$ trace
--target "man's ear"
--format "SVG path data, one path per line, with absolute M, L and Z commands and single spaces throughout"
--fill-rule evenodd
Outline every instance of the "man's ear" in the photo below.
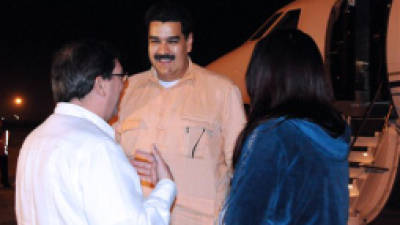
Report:
M 191 33 L 193 32 L 189 33 L 187 38 L 186 41 L 186 47 L 187 53 L 190 53 L 192 51 L 193 37 L 193 33 Z
M 94 93 L 101 96 L 105 96 L 106 94 L 105 85 L 105 81 L 102 77 L 98 76 L 97 76 L 94 82 L 93 89 Z

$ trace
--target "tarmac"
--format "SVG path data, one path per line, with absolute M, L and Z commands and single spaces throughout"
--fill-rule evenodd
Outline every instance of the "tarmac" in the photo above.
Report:
M 15 225 L 17 224 L 14 211 L 14 193 L 15 193 L 13 189 L 8 189 L 0 188 L 0 225 Z
M 18 129 L 11 132 L 10 144 L 9 153 L 9 180 L 12 185 L 12 188 L 5 189 L 7 188 L 0 187 L 0 225 L 17 225 L 15 214 L 15 204 L 14 200 L 15 192 L 14 188 L 15 186 L 15 176 L 18 154 L 24 139 L 29 132 L 29 130 L 25 129 Z M 370 225 L 400 225 L 400 184 L 399 179 L 397 179 L 394 190 L 391 195 L 388 202 L 383 210 L 380 214 Z M 398 173 L 396 178 L 400 177 Z

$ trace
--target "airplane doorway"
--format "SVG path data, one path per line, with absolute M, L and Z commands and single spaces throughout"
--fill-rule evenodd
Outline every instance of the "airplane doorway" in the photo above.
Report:
M 337 5 L 332 8 L 326 32 L 325 64 L 331 80 L 334 91 L 336 101 L 355 101 L 361 103 L 370 103 L 376 95 L 376 101 L 391 101 L 391 96 L 388 81 L 386 64 L 386 38 L 388 19 L 390 8 L 391 0 L 365 0 L 363 1 L 357 1 L 357 7 L 351 5 L 350 1 L 338 1 Z

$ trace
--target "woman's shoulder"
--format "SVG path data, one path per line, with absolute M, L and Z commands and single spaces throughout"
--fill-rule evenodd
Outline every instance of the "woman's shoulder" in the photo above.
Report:
M 296 133 L 302 133 L 306 131 L 307 130 L 312 130 L 320 132 L 327 132 L 321 126 L 313 122 L 306 119 L 296 118 L 279 117 L 277 118 L 271 118 L 260 123 L 254 130 L 260 132 L 260 131 L 264 132 L 266 131 L 273 130 L 274 128 L 275 131 L 284 130 L 285 132 L 289 132 L 290 130 Z M 344 134 L 346 134 L 347 133 L 347 129 L 346 129 Z
M 272 132 L 270 133 L 276 134 L 281 132 L 288 133 L 286 132 L 293 134 L 293 132 L 298 132 L 298 124 L 300 124 L 304 121 L 298 119 L 294 119 L 282 117 L 277 117 L 279 118 L 271 118 L 262 122 L 254 129 L 253 134 L 261 134 L 259 133 L 265 134 L 265 132 Z
M 285 145 L 289 143 L 294 143 L 292 142 L 288 142 L 289 139 L 293 141 L 297 137 L 299 132 L 295 125 L 290 121 L 292 120 L 282 117 L 277 118 L 271 118 L 262 122 L 254 128 L 254 129 L 249 135 L 246 140 L 244 147 L 247 148 L 258 148 L 262 149 L 264 148 L 268 148 L 273 145 Z
M 291 118 L 281 117 L 268 119 L 259 124 L 251 133 L 248 140 L 256 141 L 256 142 L 261 140 L 264 142 L 268 140 L 273 140 L 282 142 L 285 145 L 295 145 L 299 141 L 301 142 L 309 139 L 310 137 L 316 137 L 312 139 L 318 139 L 322 137 L 331 138 L 329 134 L 320 126 L 312 122 L 308 121 L 304 119 Z

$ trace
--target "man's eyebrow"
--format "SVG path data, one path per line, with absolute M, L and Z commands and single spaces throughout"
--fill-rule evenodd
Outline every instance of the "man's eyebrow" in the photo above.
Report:
M 174 39 L 178 39 L 179 41 L 180 37 L 181 36 L 170 36 L 166 38 L 169 40 Z M 149 39 L 161 39 L 157 36 L 149 36 Z
M 167 40 L 168 41 L 177 41 L 181 40 L 181 37 L 177 36 L 170 36 L 172 37 L 168 37 Z
M 169 39 L 167 40 L 174 39 L 180 39 L 180 37 L 178 36 L 171 36 L 167 38 Z

